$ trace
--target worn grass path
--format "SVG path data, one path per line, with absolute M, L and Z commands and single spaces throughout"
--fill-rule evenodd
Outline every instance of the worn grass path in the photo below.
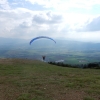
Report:
M 98 69 L 86 69 L 72 68 L 68 68 L 51 65 L 48 64 L 43 62 L 31 60 L 23 59 L 0 59 L 0 100 L 100 100 L 100 70 Z

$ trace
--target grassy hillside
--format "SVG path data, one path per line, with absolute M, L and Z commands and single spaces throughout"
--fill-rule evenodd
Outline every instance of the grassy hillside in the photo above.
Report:
M 52 65 L 50 65 L 46 63 L 38 61 L 25 59 L 0 59 L 0 100 L 100 100 L 100 70 L 94 69 L 86 69 L 70 68 L 60 67 Z

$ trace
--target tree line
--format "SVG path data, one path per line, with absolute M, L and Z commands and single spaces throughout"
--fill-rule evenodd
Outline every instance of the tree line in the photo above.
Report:
M 84 68 L 82 69 L 89 68 L 100 69 L 100 62 L 96 62 L 85 64 L 78 64 L 76 65 L 66 64 L 62 62 L 47 62 L 50 64 L 59 66 L 64 67 L 79 68 Z

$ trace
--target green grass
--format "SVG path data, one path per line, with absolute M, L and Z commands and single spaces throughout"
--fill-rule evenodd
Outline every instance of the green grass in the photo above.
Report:
M 94 69 L 84 69 L 72 68 L 68 68 L 51 65 L 48 64 L 43 62 L 31 60 L 23 59 L 6 59 L 2 60 L 1 58 L 0 63 L 0 100 L 99 100 L 100 98 L 99 93 L 100 95 L 100 70 Z

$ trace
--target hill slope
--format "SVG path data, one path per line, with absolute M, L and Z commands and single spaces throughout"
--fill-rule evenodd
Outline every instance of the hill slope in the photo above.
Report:
M 81 69 L 58 67 L 59 66 L 50 65 L 46 63 L 35 60 L 21 59 L 0 59 L 0 100 L 100 100 L 100 70 L 92 69 Z

